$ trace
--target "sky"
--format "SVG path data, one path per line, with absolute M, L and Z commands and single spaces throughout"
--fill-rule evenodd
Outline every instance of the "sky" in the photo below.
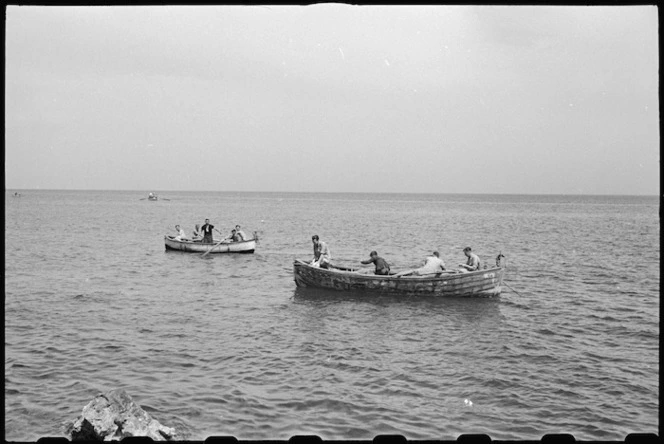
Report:
M 5 188 L 12 189 L 443 193 L 660 195 L 658 18 L 656 6 L 360 6 L 335 2 L 304 6 L 6 6 L 5 115 Z

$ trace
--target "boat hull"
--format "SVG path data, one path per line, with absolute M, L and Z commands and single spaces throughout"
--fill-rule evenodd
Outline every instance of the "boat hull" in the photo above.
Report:
M 171 236 L 165 236 L 164 240 L 166 250 L 174 250 L 193 253 L 205 253 L 209 251 L 209 254 L 232 253 L 253 253 L 256 246 L 256 240 L 252 239 L 245 241 L 216 244 L 220 241 L 216 241 L 212 244 L 206 244 L 189 240 L 178 240 Z
M 505 268 L 499 267 L 465 273 L 443 273 L 429 277 L 425 276 L 402 276 L 402 277 L 371 275 L 359 273 L 355 270 L 339 268 L 324 269 L 312 266 L 302 261 L 296 260 L 294 264 L 294 279 L 297 286 L 342 291 L 413 295 L 427 295 L 447 297 L 460 297 L 475 296 L 488 297 L 500 295 Z

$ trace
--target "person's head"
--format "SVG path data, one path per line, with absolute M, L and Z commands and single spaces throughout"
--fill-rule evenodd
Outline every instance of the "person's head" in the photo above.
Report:
M 237 230 L 236 229 L 232 229 L 232 234 L 235 234 Z
M 208 224 L 209 224 L 209 219 L 205 219 L 205 223 Z
M 439 252 L 437 251 L 433 251 L 433 256 L 437 257 L 438 259 L 439 257 Z
M 374 258 L 375 257 L 377 256 L 377 252 L 375 251 L 371 251 L 370 253 L 370 257 Z
M 241 225 L 236 225 L 235 228 L 238 232 L 239 231 L 241 227 L 239 226 Z
M 319 236 L 317 235 L 313 235 L 312 237 L 312 241 L 316 246 L 319 242 Z
M 200 225 L 198 224 L 195 225 L 196 230 L 199 230 L 200 229 Z
M 175 225 L 175 229 L 179 231 L 180 229 L 180 225 Z
M 463 249 L 464 254 L 468 257 L 470 256 L 472 250 L 471 247 L 467 247 Z

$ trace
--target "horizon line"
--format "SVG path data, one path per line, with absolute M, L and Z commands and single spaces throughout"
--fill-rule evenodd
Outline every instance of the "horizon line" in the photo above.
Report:
M 216 190 L 162 190 L 154 191 L 134 189 L 77 189 L 55 188 L 5 188 L 5 192 L 13 191 L 70 191 L 125 192 L 150 193 L 194 192 L 211 193 L 289 193 L 312 194 L 394 194 L 421 195 L 500 195 L 507 196 L 511 195 L 516 196 L 605 196 L 628 197 L 664 197 L 659 194 L 614 194 L 608 193 L 604 194 L 566 193 L 523 193 L 477 192 L 466 192 L 462 193 L 448 192 L 388 192 L 382 191 L 378 192 L 368 191 L 269 191 Z

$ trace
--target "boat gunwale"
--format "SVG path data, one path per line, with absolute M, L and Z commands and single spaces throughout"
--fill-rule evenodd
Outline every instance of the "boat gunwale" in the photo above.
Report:
M 256 242 L 254 241 L 258 240 L 254 238 L 241 241 L 233 241 L 225 242 L 217 240 L 210 244 L 206 243 L 202 243 L 201 241 L 196 241 L 188 239 L 182 240 L 175 239 L 174 236 L 166 235 L 164 236 L 165 241 L 171 241 L 182 244 L 203 245 L 216 246 L 217 244 L 226 245 L 230 244 L 235 245 L 252 242 Z
M 441 272 L 439 276 L 435 275 L 429 276 L 405 276 L 395 277 L 395 275 L 386 275 L 364 274 L 359 272 L 360 269 L 341 269 L 313 267 L 309 263 L 299 260 L 294 260 L 294 267 L 303 266 L 309 269 L 324 273 L 330 273 L 334 275 L 351 276 L 354 278 L 377 280 L 422 281 L 437 281 L 464 278 L 491 272 L 505 271 L 505 267 L 496 267 L 466 272 Z M 338 267 L 333 264 L 332 267 Z

